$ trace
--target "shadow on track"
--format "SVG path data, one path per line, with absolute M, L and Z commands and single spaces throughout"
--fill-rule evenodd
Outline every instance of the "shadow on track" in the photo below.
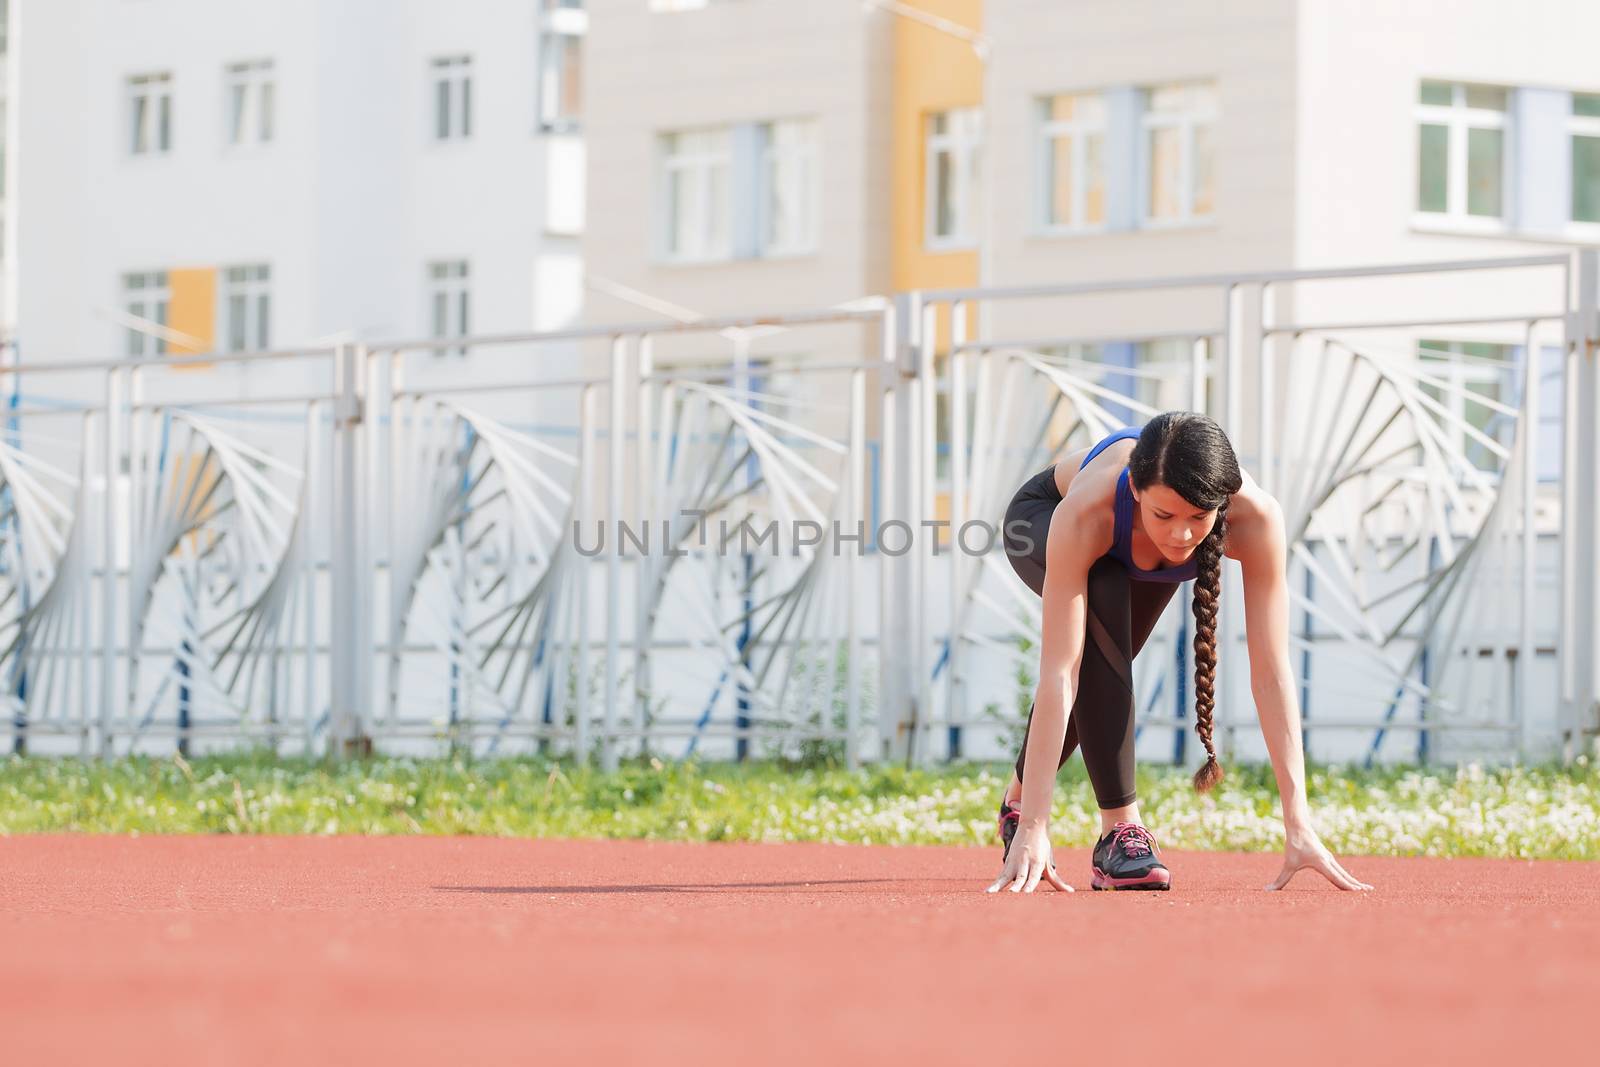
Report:
M 918 887 L 938 883 L 952 883 L 966 887 L 972 884 L 972 879 L 882 878 L 849 879 L 778 882 L 660 884 L 565 885 L 545 886 L 460 886 L 434 885 L 433 890 L 444 892 L 490 894 L 607 894 L 696 893 L 757 890 L 805 890 L 831 886 L 865 885 Z

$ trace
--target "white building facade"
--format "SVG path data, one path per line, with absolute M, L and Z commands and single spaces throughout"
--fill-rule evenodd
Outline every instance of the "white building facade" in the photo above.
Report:
M 355 0 L 333 4 L 296 0 L 266 6 L 205 0 L 56 0 L 9 4 L 7 247 L 18 269 L 7 309 L 7 333 L 24 364 L 128 356 L 292 348 L 339 338 L 356 341 L 550 329 L 569 323 L 579 310 L 578 238 L 583 226 L 582 58 L 587 15 L 574 0 L 480 0 L 442 5 L 412 0 Z

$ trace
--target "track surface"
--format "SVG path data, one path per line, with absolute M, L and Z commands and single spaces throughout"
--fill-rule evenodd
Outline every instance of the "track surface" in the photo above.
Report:
M 1600 864 L 1464 860 L 1348 859 L 1352 872 L 1379 887 L 1370 895 L 1341 894 L 1303 872 L 1283 894 L 1261 892 L 1278 867 L 1276 855 L 1168 854 L 1177 887 L 1169 894 L 1087 892 L 1087 855 L 1057 855 L 1078 894 L 983 895 L 998 863 L 998 850 L 530 841 L 446 838 L 0 838 L 0 1061 L 7 1064 L 524 1063 L 1002 1063 L 1473 1063 L 1594 1062 L 1594 1019 L 1600 1004 Z

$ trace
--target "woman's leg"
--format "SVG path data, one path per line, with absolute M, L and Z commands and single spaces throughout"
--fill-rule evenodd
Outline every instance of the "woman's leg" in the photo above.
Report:
M 1177 587 L 1175 583 L 1152 583 L 1132 581 L 1120 563 L 1106 556 L 1094 564 L 1089 573 L 1087 630 L 1077 689 L 1058 768 L 1081 742 L 1084 759 L 1107 828 L 1119 821 L 1138 821 L 1134 775 L 1134 697 L 1132 689 L 1132 663 Z M 1024 759 L 1019 753 L 1010 797 L 1019 796 Z

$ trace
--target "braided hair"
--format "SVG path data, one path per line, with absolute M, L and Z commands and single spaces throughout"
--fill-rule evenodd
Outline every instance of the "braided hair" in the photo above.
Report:
M 1164 484 L 1195 507 L 1218 512 L 1210 532 L 1195 549 L 1196 577 L 1193 597 L 1195 673 L 1194 677 L 1196 730 L 1209 758 L 1194 776 L 1194 789 L 1204 793 L 1221 781 L 1224 775 L 1213 744 L 1214 683 L 1216 666 L 1216 624 L 1221 585 L 1221 562 L 1227 535 L 1227 509 L 1230 497 L 1241 489 L 1242 478 L 1234 450 L 1220 427 L 1210 417 L 1194 412 L 1166 412 L 1153 419 L 1144 426 L 1128 464 L 1130 481 L 1141 493 L 1154 484 Z

